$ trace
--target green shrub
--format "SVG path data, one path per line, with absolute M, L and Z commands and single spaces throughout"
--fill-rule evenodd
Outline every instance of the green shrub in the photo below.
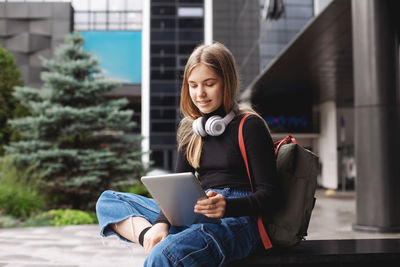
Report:
M 5 228 L 14 227 L 18 225 L 18 221 L 15 217 L 8 215 L 1 215 L 0 218 L 0 228 Z
M 33 167 L 27 168 L 26 169 L 20 168 L 13 163 L 10 157 L 4 157 L 0 159 L 0 208 L 4 213 L 19 218 L 17 217 L 27 218 L 32 212 L 42 209 L 44 202 L 44 197 L 39 192 L 39 185 L 40 181 L 39 176 L 35 171 Z
M 30 217 L 24 222 L 23 221 L 22 226 L 27 227 L 47 226 L 51 226 L 52 224 L 52 220 L 53 216 L 50 212 L 46 211 L 47 212 L 42 212 L 34 216 Z
M 93 212 L 84 211 L 71 209 L 53 209 L 48 211 L 42 212 L 26 220 L 21 226 L 61 226 L 72 225 L 89 224 L 93 224 L 98 223 L 98 221 L 95 213 Z
M 18 138 L 13 128 L 7 122 L 8 119 L 13 119 L 24 116 L 28 114 L 27 110 L 14 98 L 13 94 L 15 86 L 22 86 L 23 83 L 20 72 L 17 67 L 14 57 L 12 53 L 8 51 L 0 45 L 0 155 L 3 155 L 4 151 L 3 145 L 7 145 L 10 141 L 19 139 Z
M 56 209 L 58 210 L 53 210 L 49 211 L 53 217 L 51 223 L 52 225 L 57 226 L 73 225 L 88 224 L 92 224 L 97 223 L 97 219 L 95 215 L 93 216 L 94 213 L 79 210 L 67 209 Z
M 98 223 L 97 217 L 95 213 L 93 212 L 84 211 L 71 209 L 53 209 L 48 211 L 42 212 L 36 215 L 29 218 L 21 225 L 25 227 L 30 226 L 61 226 L 72 225 L 89 224 L 93 224 Z
M 148 191 L 146 187 L 141 182 L 137 182 L 134 186 L 129 187 L 124 190 L 121 191 L 123 191 L 140 195 L 147 197 L 151 197 L 151 195 Z

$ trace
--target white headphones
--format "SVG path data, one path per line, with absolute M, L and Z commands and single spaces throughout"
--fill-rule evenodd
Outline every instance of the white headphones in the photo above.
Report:
M 195 120 L 194 120 L 192 125 L 194 133 L 198 136 L 200 136 L 204 137 L 208 135 L 214 136 L 218 136 L 222 134 L 225 130 L 226 126 L 232 121 L 235 116 L 237 112 L 238 108 L 237 104 L 235 104 L 230 112 L 223 118 L 220 116 L 216 115 L 209 117 L 205 123 L 205 117 L 200 117 Z

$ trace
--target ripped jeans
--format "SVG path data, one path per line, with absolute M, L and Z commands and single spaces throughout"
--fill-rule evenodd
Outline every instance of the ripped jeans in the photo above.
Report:
M 261 242 L 255 217 L 244 216 L 242 217 L 233 217 L 223 218 L 220 224 L 208 223 L 200 223 L 182 227 L 177 227 L 171 226 L 167 238 L 157 244 L 151 251 L 145 260 L 144 266 L 222 266 L 230 262 L 244 258 L 251 254 L 260 246 Z M 114 232 L 110 225 L 121 221 L 133 216 L 143 217 L 153 224 L 159 213 L 160 209 L 153 199 L 129 193 L 122 193 L 108 190 L 102 193 L 96 205 L 96 210 L 100 226 L 100 235 L 104 237 L 112 235 L 116 235 L 123 240 L 131 242 Z M 232 198 L 245 196 L 251 193 L 249 190 L 224 188 L 226 189 L 211 189 L 214 191 L 225 196 L 227 198 Z

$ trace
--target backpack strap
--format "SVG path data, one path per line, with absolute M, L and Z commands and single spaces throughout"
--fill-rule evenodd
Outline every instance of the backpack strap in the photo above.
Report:
M 252 192 L 254 192 L 254 191 L 251 179 L 250 174 L 247 158 L 244 141 L 243 134 L 243 127 L 245 119 L 251 115 L 252 114 L 246 114 L 241 120 L 239 127 L 239 131 L 238 135 L 239 141 L 239 147 L 246 166 L 246 168 Z M 259 231 L 265 250 L 272 248 L 272 245 L 269 237 L 265 229 L 261 216 L 258 216 L 257 221 Z
M 279 150 L 281 146 L 285 144 L 294 143 L 298 144 L 297 140 L 291 135 L 289 133 L 284 139 L 278 140 L 274 142 L 275 152 L 276 157 L 277 155 Z

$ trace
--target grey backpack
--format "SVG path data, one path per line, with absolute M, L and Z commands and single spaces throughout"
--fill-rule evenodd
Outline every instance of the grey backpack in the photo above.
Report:
M 319 169 L 319 161 L 317 155 L 297 144 L 297 142 L 290 134 L 287 137 L 274 143 L 277 162 L 277 170 L 278 176 L 282 190 L 282 203 L 278 211 L 270 218 L 263 218 L 259 217 L 258 224 L 259 230 L 265 249 L 269 249 L 273 246 L 282 247 L 292 246 L 296 245 L 307 236 L 307 231 L 315 201 L 315 192 L 317 184 L 317 177 Z M 239 128 L 239 143 L 242 154 L 248 169 L 246 152 L 244 146 L 242 129 L 244 121 L 249 114 L 242 118 L 241 126 Z M 251 179 L 249 174 L 250 183 L 251 185 Z

